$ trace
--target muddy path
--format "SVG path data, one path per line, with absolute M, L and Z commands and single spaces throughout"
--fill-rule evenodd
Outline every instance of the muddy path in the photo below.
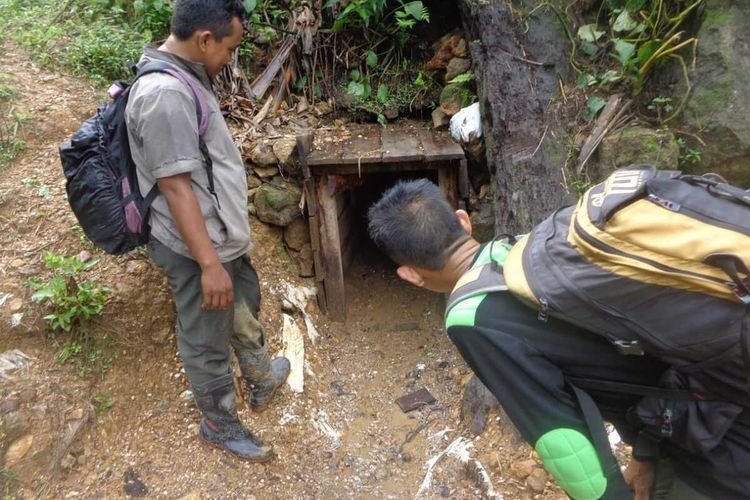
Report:
M 504 498 L 564 498 L 537 466 L 530 450 L 493 422 L 488 432 L 473 440 L 461 419 L 461 397 L 471 374 L 442 330 L 442 298 L 400 283 L 387 260 L 368 250 L 357 256 L 347 279 L 350 318 L 346 324 L 330 324 L 313 303 L 307 307 L 320 335 L 315 345 L 306 338 L 305 392 L 297 395 L 285 387 L 265 413 L 252 414 L 241 404 L 241 418 L 259 437 L 273 444 L 278 458 L 267 465 L 248 465 L 196 440 L 199 418 L 176 352 L 173 308 L 164 276 L 140 253 L 115 258 L 86 247 L 67 204 L 56 148 L 90 115 L 104 94 L 81 80 L 37 67 L 23 51 L 7 44 L 1 47 L 0 72 L 9 74 L 19 94 L 17 105 L 27 116 L 24 132 L 27 150 L 0 173 L 0 353 L 17 348 L 30 359 L 9 378 L 0 377 L 0 493 L 7 498 L 121 498 L 130 496 L 156 498 L 479 498 L 488 493 L 488 480 Z M 49 339 L 41 307 L 31 301 L 27 280 L 45 273 L 40 254 L 46 250 L 73 256 L 85 251 L 100 259 L 89 275 L 112 289 L 103 318 L 95 325 L 111 339 L 110 351 L 116 355 L 106 371 L 79 377 L 75 366 L 55 362 L 65 338 Z M 286 285 L 311 287 L 312 283 L 296 277 L 295 267 L 280 241 L 279 232 L 251 218 L 255 244 L 252 255 L 264 293 L 262 316 L 272 354 L 281 348 L 282 302 Z M 404 415 L 394 400 L 423 386 L 433 394 L 437 402 Z M 429 467 L 427 462 L 458 442 L 467 453 L 445 453 Z M 92 397 L 106 393 L 110 409 L 92 404 Z M 486 479 L 476 472 L 475 463 L 482 464 Z

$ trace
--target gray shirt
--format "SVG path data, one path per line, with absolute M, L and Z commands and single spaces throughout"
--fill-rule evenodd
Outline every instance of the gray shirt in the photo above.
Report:
M 139 64 L 152 60 L 160 60 L 178 67 L 204 91 L 209 111 L 208 128 L 203 137 L 213 163 L 213 174 L 218 203 L 208 189 L 208 179 L 199 147 L 198 126 L 195 101 L 190 90 L 176 78 L 168 74 L 156 73 L 143 76 L 132 86 L 126 110 L 126 120 L 131 153 L 136 166 L 141 193 L 145 196 L 158 179 L 190 172 L 192 188 L 199 203 L 209 236 L 222 262 L 228 262 L 247 252 L 250 246 L 250 231 L 248 219 L 247 179 L 242 159 L 222 115 L 209 78 L 202 64 L 191 62 L 169 53 L 147 47 Z M 194 258 L 178 231 L 174 219 L 164 196 L 158 195 L 152 204 L 149 219 L 152 236 L 176 253 Z

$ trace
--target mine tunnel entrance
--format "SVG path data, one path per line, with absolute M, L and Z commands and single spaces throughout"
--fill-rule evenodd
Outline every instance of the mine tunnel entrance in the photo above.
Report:
M 312 142 L 311 150 L 303 162 L 307 214 L 310 228 L 316 279 L 319 290 L 318 299 L 321 307 L 334 322 L 346 320 L 346 281 L 353 278 L 352 264 L 356 261 L 361 272 L 363 262 L 370 269 L 393 270 L 393 264 L 377 250 L 367 234 L 367 210 L 382 194 L 385 190 L 400 180 L 427 178 L 438 184 L 455 207 L 462 206 L 468 192 L 468 179 L 463 149 L 446 134 L 429 130 L 415 124 L 390 125 L 386 128 L 370 125 L 350 126 L 347 130 L 325 136 L 317 135 Z

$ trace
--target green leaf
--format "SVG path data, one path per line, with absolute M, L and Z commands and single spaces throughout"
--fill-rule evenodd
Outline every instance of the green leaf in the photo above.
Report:
M 628 11 L 632 12 L 636 12 L 643 8 L 645 4 L 646 0 L 628 0 L 628 1 L 625 7 Z
M 475 77 L 473 72 L 467 72 L 458 75 L 448 82 L 448 83 L 453 84 L 458 84 L 467 83 L 473 81 Z
M 423 14 L 427 11 L 424 7 L 423 2 L 419 1 L 413 1 L 403 5 L 404 12 L 406 12 L 417 21 L 421 21 L 425 19 Z
M 600 84 L 605 85 L 614 82 L 618 81 L 623 76 L 620 72 L 613 70 L 609 70 L 603 74 L 600 79 Z
M 385 104 L 387 102 L 389 94 L 387 85 L 385 84 L 380 84 L 377 91 L 377 99 L 381 104 Z
M 377 66 L 378 60 L 377 54 L 373 51 L 372 50 L 368 50 L 366 54 L 366 63 L 369 68 L 373 68 Z
M 637 27 L 638 23 L 634 20 L 632 18 L 630 14 L 627 10 L 623 10 L 618 16 L 615 21 L 613 25 L 613 31 L 618 32 L 629 32 Z
M 384 128 L 386 128 L 388 122 L 386 117 L 382 114 L 378 114 L 377 119 L 378 123 Z
M 645 64 L 658 49 L 660 46 L 659 42 L 653 40 L 649 40 L 640 46 L 637 53 L 637 58 L 640 64 L 641 65 Z
M 586 73 L 581 73 L 577 80 L 577 84 L 578 88 L 584 88 L 589 87 L 597 83 L 596 77 L 590 74 Z
M 246 12 L 246 13 L 250 13 L 254 11 L 257 5 L 257 0 L 244 0 L 243 5 Z
M 582 42 L 581 44 L 581 48 L 584 53 L 590 57 L 592 57 L 599 51 L 599 47 L 596 44 L 588 42 Z
M 578 36 L 582 41 L 592 43 L 597 41 L 604 35 L 604 31 L 597 30 L 597 24 L 588 24 L 580 27 L 578 31 Z
M 587 106 L 587 110 L 583 118 L 587 121 L 589 121 L 596 117 L 596 116 L 606 105 L 606 100 L 598 96 L 591 96 L 587 101 L 586 108 Z
M 32 301 L 37 302 L 41 301 L 45 299 L 54 297 L 55 295 L 54 291 L 51 288 L 45 287 L 40 289 L 31 296 Z
M 621 39 L 614 39 L 615 57 L 620 63 L 623 67 L 628 67 L 635 52 L 635 45 L 631 43 L 625 41 Z
M 347 93 L 355 97 L 363 98 L 365 93 L 365 89 L 364 84 L 354 81 L 350 81 L 347 87 Z
M 325 4 L 323 5 L 323 9 L 327 9 L 332 7 L 340 3 L 340 0 L 327 0 Z
M 351 70 L 349 76 L 350 76 L 350 80 L 355 81 L 359 81 L 361 78 L 361 74 L 360 70 L 355 68 Z

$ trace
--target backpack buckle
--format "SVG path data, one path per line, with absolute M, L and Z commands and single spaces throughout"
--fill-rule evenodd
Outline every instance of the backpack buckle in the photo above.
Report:
M 621 354 L 626 355 L 636 355 L 640 356 L 644 355 L 644 351 L 640 345 L 638 340 L 616 340 L 612 343 L 618 350 Z

